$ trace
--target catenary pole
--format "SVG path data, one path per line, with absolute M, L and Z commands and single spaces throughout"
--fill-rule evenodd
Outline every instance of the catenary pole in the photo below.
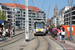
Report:
M 25 0 L 25 7 L 26 9 L 25 13 L 26 11 L 25 22 L 25 40 L 28 41 L 29 41 L 29 23 L 28 12 L 28 0 Z
M 68 1 L 68 5 L 69 5 L 71 6 L 70 11 L 70 41 L 72 41 L 72 22 L 71 17 L 72 19 L 72 14 L 71 9 L 72 11 L 72 6 L 73 0 L 70 0 L 70 5 L 69 2 L 69 0 Z
M 72 25 L 71 16 L 72 18 L 71 8 L 70 9 L 70 40 L 72 40 Z

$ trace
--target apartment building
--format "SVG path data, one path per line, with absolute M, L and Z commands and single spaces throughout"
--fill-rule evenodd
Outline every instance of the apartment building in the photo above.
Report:
M 60 25 L 64 25 L 64 15 L 65 11 L 67 11 L 70 7 L 71 6 L 67 6 L 63 8 L 59 11 L 58 20 L 58 24 Z
M 47 26 L 51 26 L 51 19 L 47 19 Z
M 12 8 L 3 4 L 0 3 L 0 11 L 4 11 L 6 15 L 6 21 L 10 21 L 12 25 L 15 25 L 15 13 L 14 15 L 15 11 L 12 11 L 16 8 Z
M 70 16 L 71 18 L 71 21 L 72 25 L 75 25 L 75 6 L 74 6 L 70 8 L 69 10 L 65 11 L 64 20 L 64 25 L 70 25 Z M 70 9 L 71 9 L 72 16 L 71 17 L 70 15 Z
M 0 10 L 5 12 L 7 17 L 6 19 L 7 21 L 11 21 L 12 24 L 10 25 L 14 26 L 21 27 L 19 28 L 25 29 L 25 15 L 26 17 L 25 10 L 25 5 L 18 4 L 14 3 L 0 3 Z M 28 10 L 29 24 L 29 29 L 31 29 L 35 26 L 33 25 L 34 19 L 40 18 L 38 19 L 44 19 L 42 20 L 46 21 L 46 14 L 44 13 L 45 12 L 36 7 L 30 6 L 28 6 Z M 5 8 L 2 8 L 3 7 Z

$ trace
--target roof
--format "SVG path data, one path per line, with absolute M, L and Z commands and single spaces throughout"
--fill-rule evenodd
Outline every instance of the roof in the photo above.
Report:
M 7 6 L 13 7 L 17 7 L 21 9 L 25 9 L 25 5 L 13 3 L 1 3 Z M 28 9 L 31 9 L 36 12 L 39 10 L 41 11 L 39 8 L 31 6 L 28 6 Z
M 52 19 L 47 19 L 47 21 L 50 21 Z

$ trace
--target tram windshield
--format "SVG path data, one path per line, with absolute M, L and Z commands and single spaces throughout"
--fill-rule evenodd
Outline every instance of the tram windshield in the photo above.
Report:
M 44 23 L 36 23 L 36 29 L 39 28 L 43 28 L 44 27 Z

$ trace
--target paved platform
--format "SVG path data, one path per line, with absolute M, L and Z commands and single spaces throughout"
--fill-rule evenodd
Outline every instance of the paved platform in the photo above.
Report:
M 19 34 L 25 32 L 23 31 L 15 31 L 15 35 L 10 35 L 10 37 L 13 37 Z M 1 42 L 2 38 L 0 38 L 0 40 Z M 7 39 L 8 39 L 8 38 L 7 37 Z
M 53 37 L 49 36 L 51 38 L 56 41 L 62 45 L 68 50 L 75 50 L 75 43 L 73 41 L 65 40 L 65 43 L 61 42 L 61 40 L 59 39 L 55 40 Z
M 21 33 L 26 32 L 24 31 L 15 31 L 15 35 L 9 35 L 12 37 Z

